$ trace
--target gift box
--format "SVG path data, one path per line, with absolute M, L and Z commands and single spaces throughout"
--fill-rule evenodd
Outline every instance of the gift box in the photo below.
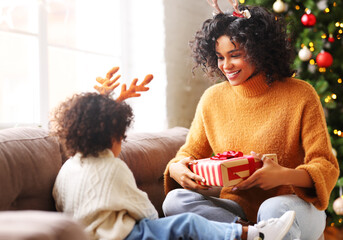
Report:
M 191 164 L 190 167 L 191 171 L 205 179 L 205 182 L 198 182 L 198 184 L 209 186 L 219 186 L 226 187 L 235 185 L 247 178 L 251 175 L 258 169 L 262 167 L 263 162 L 260 158 L 255 158 L 251 155 L 244 155 L 241 152 L 230 151 L 224 152 L 210 158 L 197 160 L 195 164 Z M 267 157 L 277 162 L 276 154 L 266 154 L 261 158 L 263 159 Z

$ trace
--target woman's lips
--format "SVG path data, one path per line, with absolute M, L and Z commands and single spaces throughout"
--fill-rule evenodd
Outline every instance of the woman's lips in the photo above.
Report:
M 228 79 L 233 79 L 237 77 L 241 70 L 236 71 L 226 72 L 225 74 Z

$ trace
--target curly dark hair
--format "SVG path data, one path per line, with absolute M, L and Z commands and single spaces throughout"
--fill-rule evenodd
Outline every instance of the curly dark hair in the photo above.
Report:
M 215 15 L 212 19 L 206 20 L 203 24 L 202 29 L 196 32 L 194 39 L 189 43 L 192 50 L 192 56 L 196 64 L 193 69 L 200 66 L 211 78 L 217 74 L 224 76 L 218 68 L 217 63 L 217 57 L 215 52 L 216 42 L 219 37 L 224 35 L 230 37 L 233 41 L 237 42 L 246 54 L 246 60 L 256 67 L 256 73 L 261 72 L 265 72 L 267 84 L 277 80 L 281 81 L 285 77 L 290 77 L 294 72 L 291 68 L 294 58 L 294 51 L 291 46 L 290 40 L 287 33 L 287 26 L 282 18 L 277 17 L 263 7 L 255 6 L 240 6 L 240 10 L 248 9 L 251 14 L 251 18 L 241 18 L 233 16 L 232 13 L 223 13 Z
M 127 129 L 131 124 L 133 117 L 132 108 L 124 102 L 118 102 L 114 100 L 109 96 L 96 93 L 82 93 L 75 94 L 57 107 L 52 114 L 52 118 L 49 124 L 51 135 L 57 136 L 64 147 L 68 156 L 72 156 L 79 152 L 85 157 L 90 155 L 97 157 L 99 152 L 112 147 L 113 140 L 120 141 L 126 138 L 125 134 Z

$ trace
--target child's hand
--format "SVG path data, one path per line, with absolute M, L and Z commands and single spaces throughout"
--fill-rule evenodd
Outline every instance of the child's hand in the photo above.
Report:
M 95 85 L 94 87 L 100 94 L 104 95 L 108 95 L 112 93 L 115 88 L 119 86 L 119 85 L 120 84 L 115 82 L 122 76 L 120 75 L 116 76 L 115 78 L 111 80 L 111 79 L 115 73 L 119 70 L 119 67 L 114 67 L 106 74 L 106 78 L 98 77 L 96 79 L 97 82 L 101 84 L 101 86 Z

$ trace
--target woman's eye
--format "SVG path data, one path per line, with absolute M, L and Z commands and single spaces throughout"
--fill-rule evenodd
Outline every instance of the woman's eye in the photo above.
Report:
M 235 55 L 232 55 L 230 56 L 234 58 L 241 57 L 241 54 L 233 54 Z
M 219 60 L 223 60 L 224 58 L 225 57 L 217 56 L 218 61 Z

